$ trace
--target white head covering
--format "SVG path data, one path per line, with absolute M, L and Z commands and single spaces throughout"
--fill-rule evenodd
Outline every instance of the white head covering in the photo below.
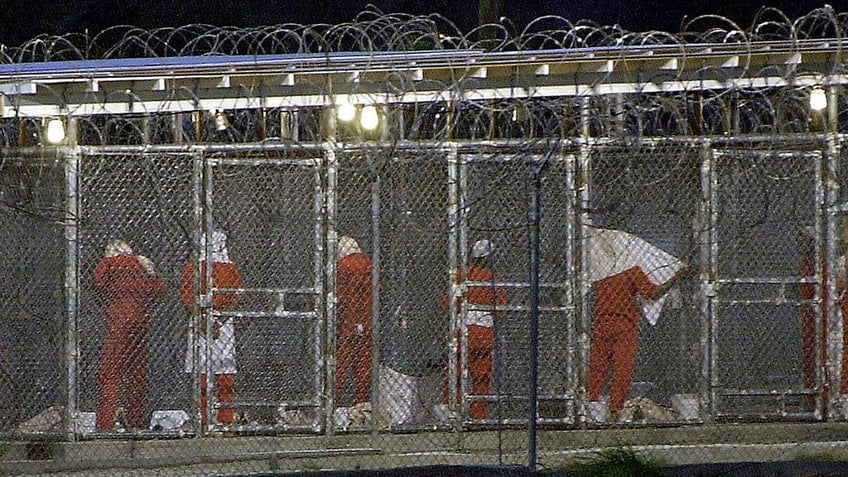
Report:
M 124 241 L 119 239 L 115 239 L 110 241 L 105 248 L 105 257 L 112 257 L 122 255 L 132 255 L 133 253 L 132 248 Z
M 212 262 L 225 263 L 231 263 L 226 245 L 227 238 L 225 233 L 216 229 L 212 234 L 212 248 L 211 253 Z M 205 235 L 201 237 L 200 247 L 201 249 L 201 257 L 206 248 L 206 242 Z
M 356 240 L 349 236 L 342 236 L 338 239 L 338 243 L 337 250 L 338 260 L 342 259 L 349 255 L 356 253 L 363 253 L 359 245 Z
M 485 239 L 481 239 L 474 243 L 471 250 L 471 254 L 473 258 L 482 258 L 490 255 L 493 250 L 493 245 L 489 240 Z
M 151 277 L 155 277 L 156 273 L 154 263 L 147 257 L 142 255 L 138 255 L 137 258 L 139 262 L 145 269 Z

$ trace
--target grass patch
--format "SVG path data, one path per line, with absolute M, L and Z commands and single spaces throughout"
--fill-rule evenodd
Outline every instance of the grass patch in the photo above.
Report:
M 796 462 L 843 462 L 847 460 L 844 456 L 834 454 L 826 453 L 818 453 L 814 454 L 801 454 L 794 456 L 792 460 Z
M 593 455 L 578 459 L 564 467 L 569 476 L 584 477 L 628 477 L 632 476 L 647 477 L 662 477 L 666 476 L 663 463 L 646 459 L 639 456 L 630 448 L 613 448 L 599 451 Z

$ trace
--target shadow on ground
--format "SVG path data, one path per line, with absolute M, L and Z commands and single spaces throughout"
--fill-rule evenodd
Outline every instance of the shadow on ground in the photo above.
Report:
M 671 466 L 663 469 L 668 477 L 842 477 L 848 477 L 848 462 L 744 462 Z M 573 474 L 564 471 L 534 470 L 518 466 L 446 466 L 429 466 L 374 470 L 334 471 L 323 471 L 288 473 L 269 473 L 260 475 L 270 477 L 568 477 Z M 626 473 L 617 474 L 616 477 L 629 477 Z M 256 477 L 257 473 L 250 476 Z

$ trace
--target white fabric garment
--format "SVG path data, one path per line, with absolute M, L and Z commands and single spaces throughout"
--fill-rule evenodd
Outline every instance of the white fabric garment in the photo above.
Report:
M 638 236 L 619 230 L 589 227 L 585 229 L 588 236 L 588 279 L 593 282 L 616 274 L 633 267 L 639 267 L 655 285 L 661 285 L 673 277 L 685 265 L 682 261 Z M 675 290 L 654 301 L 639 298 L 642 314 L 651 325 L 656 324 L 663 306 L 668 299 L 677 297 Z
M 221 231 L 215 230 L 212 234 L 212 245 L 211 250 L 212 258 L 212 262 L 223 263 L 232 263 L 229 258 L 226 243 L 227 238 L 225 233 Z M 206 252 L 206 239 L 204 234 L 201 238 L 200 246 L 201 260 Z
M 492 328 L 494 323 L 493 315 L 490 311 L 480 310 L 469 310 L 466 312 L 465 323 L 467 326 L 474 325 L 484 327 Z
M 207 343 L 205 327 L 197 329 L 198 361 L 196 370 L 202 373 L 207 371 L 207 353 L 211 352 L 211 359 L 210 366 L 213 374 L 237 374 L 235 351 L 235 331 L 232 319 L 227 317 L 219 329 L 217 338 L 212 338 L 211 343 Z M 215 229 L 212 234 L 211 256 L 213 263 L 232 263 L 229 257 L 226 242 L 227 238 L 224 232 Z M 195 335 L 189 331 L 187 351 L 185 362 L 185 371 L 190 373 L 196 371 L 192 364 L 192 357 L 195 344 Z M 206 244 L 205 236 L 201 236 L 201 258 L 205 254 Z
M 154 263 L 147 257 L 142 255 L 138 255 L 137 258 L 140 263 L 145 269 L 151 277 L 156 277 L 156 272 Z
M 233 374 L 237 373 L 235 354 L 235 333 L 233 321 L 229 318 L 220 326 L 218 339 L 213 338 L 207 347 L 207 340 L 205 334 L 205 330 L 198 330 L 198 344 L 199 346 L 197 371 L 202 373 L 207 371 L 206 365 L 207 353 L 210 350 L 212 357 L 210 365 L 213 374 Z M 192 364 L 192 355 L 195 345 L 192 333 L 188 333 L 188 350 L 185 361 L 185 371 L 190 373 L 194 371 Z
M 379 406 L 388 416 L 390 420 L 390 425 L 417 424 L 436 421 L 437 417 L 433 415 L 433 409 L 440 401 L 442 376 L 438 375 L 418 377 L 406 375 L 382 364 L 379 369 Z

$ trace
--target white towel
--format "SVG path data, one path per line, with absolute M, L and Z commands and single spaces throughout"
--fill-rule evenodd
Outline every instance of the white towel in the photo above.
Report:
M 585 229 L 588 236 L 588 279 L 593 282 L 616 274 L 633 267 L 640 267 L 654 284 L 661 285 L 673 277 L 685 265 L 682 261 L 638 236 L 618 230 L 589 227 Z M 669 295 L 665 295 L 656 300 L 639 299 L 639 304 L 644 317 L 652 325 L 656 324 L 662 309 Z

